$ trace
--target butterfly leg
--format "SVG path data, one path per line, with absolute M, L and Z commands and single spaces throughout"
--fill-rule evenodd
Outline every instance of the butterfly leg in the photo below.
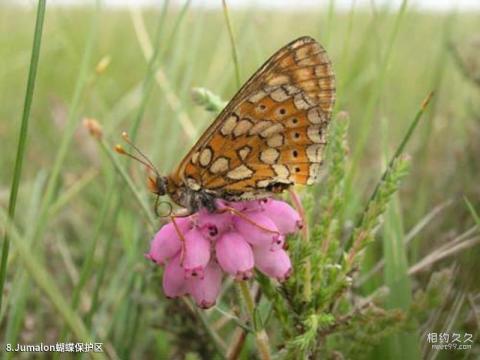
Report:
M 228 206 L 218 210 L 218 212 L 222 213 L 223 212 L 229 212 L 239 217 L 253 225 L 262 230 L 268 232 L 279 235 L 281 234 L 276 230 L 269 229 L 259 224 L 252 219 L 241 212 L 231 207 L 228 207 Z
M 186 243 L 184 235 L 180 229 L 178 225 L 175 220 L 176 217 L 180 217 L 182 216 L 170 215 L 170 218 L 174 227 L 175 230 L 181 242 L 181 243 L 180 264 L 183 265 L 186 249 Z

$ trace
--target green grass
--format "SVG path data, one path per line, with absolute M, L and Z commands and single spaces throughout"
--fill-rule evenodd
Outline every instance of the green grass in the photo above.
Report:
M 8 212 L 8 217 L 13 221 L 15 214 L 16 205 L 26 145 L 29 121 L 38 65 L 46 6 L 46 2 L 42 1 L 38 3 L 37 16 L 35 26 L 34 37 L 32 49 L 27 86 L 22 116 L 20 132 L 15 162 L 14 171 L 9 201 Z M 0 309 L 2 308 L 3 290 L 6 277 L 7 266 L 9 251 L 9 240 L 8 229 L 6 229 L 3 242 L 0 269 Z
M 230 344 L 236 321 L 218 325 L 223 316 L 219 311 L 188 312 L 190 302 L 169 301 L 162 296 L 160 273 L 143 258 L 159 220 L 152 217 L 153 201 L 146 190 L 144 173 L 138 166 L 118 157 L 112 162 L 111 146 L 121 141 L 120 133 L 126 129 L 162 172 L 170 172 L 214 117 L 191 99 L 191 88 L 204 87 L 228 100 L 239 85 L 277 49 L 300 35 L 311 35 L 325 45 L 332 59 L 337 77 L 337 111 L 349 112 L 348 140 L 350 159 L 337 159 L 339 186 L 329 183 L 328 177 L 313 190 L 315 198 L 304 193 L 306 208 L 321 206 L 339 223 L 319 220 L 333 237 L 341 233 L 344 241 L 365 212 L 365 206 L 389 160 L 402 141 L 425 96 L 432 90 L 436 95 L 403 151 L 411 155 L 410 170 L 394 197 L 358 271 L 364 275 L 383 259 L 385 271 L 375 274 L 354 293 L 368 295 L 387 284 L 393 288 L 385 301 L 386 309 L 402 308 L 411 315 L 400 329 L 362 352 L 366 359 L 435 357 L 435 353 L 425 348 L 424 332 L 445 330 L 437 327 L 445 321 L 456 332 L 477 333 L 478 327 L 467 321 L 478 308 L 478 285 L 474 278 L 479 269 L 473 260 L 480 254 L 477 246 L 451 256 L 414 275 L 408 275 L 409 267 L 478 223 L 480 204 L 478 179 L 479 163 L 479 88 L 460 71 L 447 46 L 451 40 L 462 54 L 479 50 L 469 46 L 469 38 L 478 33 L 479 13 L 418 13 L 407 7 L 400 14 L 378 7 L 374 12 L 358 9 L 341 13 L 332 1 L 324 10 L 289 13 L 251 9 L 229 12 L 229 32 L 223 10 L 203 10 L 186 5 L 176 9 L 167 2 L 163 8 L 142 10 L 141 17 L 126 10 L 103 9 L 95 4 L 87 8 L 47 8 L 39 57 L 38 52 L 40 28 L 34 29 L 35 10 L 0 5 L 0 134 L 3 146 L 0 167 L 1 226 L 4 230 L 13 214 L 9 202 L 12 180 L 19 185 L 15 212 L 8 234 L 11 240 L 0 319 L 1 343 L 54 343 L 61 340 L 104 342 L 105 356 L 115 358 L 204 354 L 221 354 Z M 273 354 L 281 348 L 281 339 L 288 339 L 288 350 L 310 346 L 312 340 L 279 330 L 291 320 L 278 318 L 283 304 L 262 287 L 267 296 L 250 314 L 268 333 Z M 437 298 L 426 290 L 434 280 L 432 274 L 455 263 L 459 271 L 445 276 L 451 295 Z M 439 204 L 451 199 L 453 203 L 436 215 L 408 245 L 404 244 L 405 235 Z M 94 117 L 104 129 L 103 144 L 98 145 L 81 126 L 83 117 Z M 329 327 L 330 318 L 309 314 L 304 324 L 313 334 Z M 230 286 L 220 307 L 231 314 L 235 290 Z M 241 358 L 250 358 L 257 348 L 253 337 L 248 336 Z M 324 344 L 328 350 L 343 342 L 335 334 Z M 456 352 L 455 358 L 474 358 L 478 347 L 470 352 Z M 111 63 L 98 73 L 96 65 L 107 56 Z M 478 228 L 464 237 L 474 245 Z M 39 58 L 34 93 L 33 85 L 35 57 Z M 331 205 L 319 200 L 326 192 L 332 196 Z M 375 341 L 355 337 L 357 345 Z M 447 359 L 450 353 L 440 351 L 436 358 Z M 20 175 L 22 151 L 26 146 L 21 179 Z M 333 196 L 345 187 L 341 201 Z M 431 310 L 415 313 L 415 305 Z M 141 38 L 143 25 L 149 38 Z

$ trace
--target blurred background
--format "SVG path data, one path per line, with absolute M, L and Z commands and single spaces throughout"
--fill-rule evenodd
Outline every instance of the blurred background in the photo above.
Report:
M 110 146 L 121 141 L 120 132 L 127 130 L 163 173 L 169 173 L 215 116 L 193 103 L 191 89 L 203 86 L 227 101 L 235 94 L 236 86 L 229 38 L 220 1 L 130 1 L 112 0 L 101 2 L 57 0 L 48 2 L 25 160 L 17 206 L 16 241 L 25 244 L 39 273 L 24 264 L 29 260 L 12 245 L 0 319 L 0 343 L 53 343 L 74 337 L 68 325 L 80 317 L 94 340 L 103 342 L 107 357 L 140 358 L 155 354 L 159 358 L 181 358 L 208 354 L 208 344 L 188 338 L 192 330 L 183 323 L 165 325 L 165 315 L 173 316 L 176 305 L 162 297 L 160 277 L 143 258 L 153 232 L 128 187 L 116 176 L 111 160 L 82 126 L 83 118 L 94 118 L 102 125 L 105 142 Z M 409 238 L 403 249 L 408 266 L 422 265 L 412 278 L 412 289 L 427 282 L 432 271 L 447 269 L 451 297 L 445 299 L 440 310 L 415 328 L 423 358 L 478 358 L 478 347 L 468 353 L 431 352 L 422 336 L 431 329 L 446 330 L 448 324 L 427 322 L 447 318 L 456 330 L 478 333 L 480 304 L 478 280 L 479 234 L 465 198 L 480 212 L 480 1 L 361 1 L 228 1 L 237 47 L 242 81 L 246 80 L 274 51 L 297 37 L 308 34 L 323 44 L 331 57 L 337 78 L 337 111 L 346 111 L 350 117 L 350 175 L 353 187 L 348 200 L 347 218 L 354 222 L 378 180 L 388 158 L 395 150 L 426 96 L 433 90 L 435 94 L 406 151 L 412 156 L 412 168 L 395 203 L 402 239 Z M 36 1 L 0 1 L 0 206 L 7 210 L 34 31 Z M 369 247 L 362 274 L 367 274 L 383 258 L 381 240 Z M 142 198 L 152 202 L 144 185 L 144 174 L 136 164 L 130 170 Z M 223 324 L 214 309 L 207 314 L 225 335 L 235 324 Z M 382 271 L 377 272 L 365 283 L 372 288 L 382 284 Z M 69 304 L 69 310 L 59 311 L 58 300 Z M 383 358 L 373 351 L 366 358 Z

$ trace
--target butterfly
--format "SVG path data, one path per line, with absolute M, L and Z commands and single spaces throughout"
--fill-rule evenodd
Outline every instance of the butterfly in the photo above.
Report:
M 313 184 L 317 178 L 326 141 L 326 134 L 335 100 L 335 78 L 331 63 L 324 48 L 311 37 L 305 36 L 293 41 L 280 49 L 265 62 L 241 88 L 170 175 L 149 177 L 150 189 L 159 196 L 168 194 L 172 200 L 192 213 L 204 208 L 211 212 L 216 210 L 215 199 L 237 201 L 264 198 L 283 191 L 296 184 Z

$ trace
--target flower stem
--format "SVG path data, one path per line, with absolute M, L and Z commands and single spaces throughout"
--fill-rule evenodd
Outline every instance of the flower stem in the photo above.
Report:
M 212 340 L 217 352 L 221 355 L 224 356 L 226 350 L 226 346 L 224 342 L 217 332 L 215 331 L 209 322 L 202 310 L 198 310 L 197 307 L 193 306 L 190 303 L 191 308 L 192 308 L 194 313 L 200 320 L 203 326 Z M 186 298 L 184 301 L 188 301 Z
M 257 322 L 255 318 L 255 303 L 249 288 L 247 281 L 240 281 L 238 284 L 239 289 L 243 299 L 246 306 L 247 311 L 252 323 L 255 336 L 256 344 L 259 354 L 260 359 L 265 360 L 271 360 L 270 347 L 269 342 L 268 335 L 262 325 Z
M 299 213 L 302 220 L 303 227 L 302 228 L 302 236 L 304 243 L 308 244 L 310 240 L 309 235 L 309 230 L 307 218 L 304 209 L 297 193 L 293 189 L 289 189 L 289 193 L 295 207 Z M 306 259 L 304 266 L 304 276 L 303 293 L 304 301 L 308 303 L 311 301 L 312 293 L 311 278 L 312 276 L 310 259 Z

